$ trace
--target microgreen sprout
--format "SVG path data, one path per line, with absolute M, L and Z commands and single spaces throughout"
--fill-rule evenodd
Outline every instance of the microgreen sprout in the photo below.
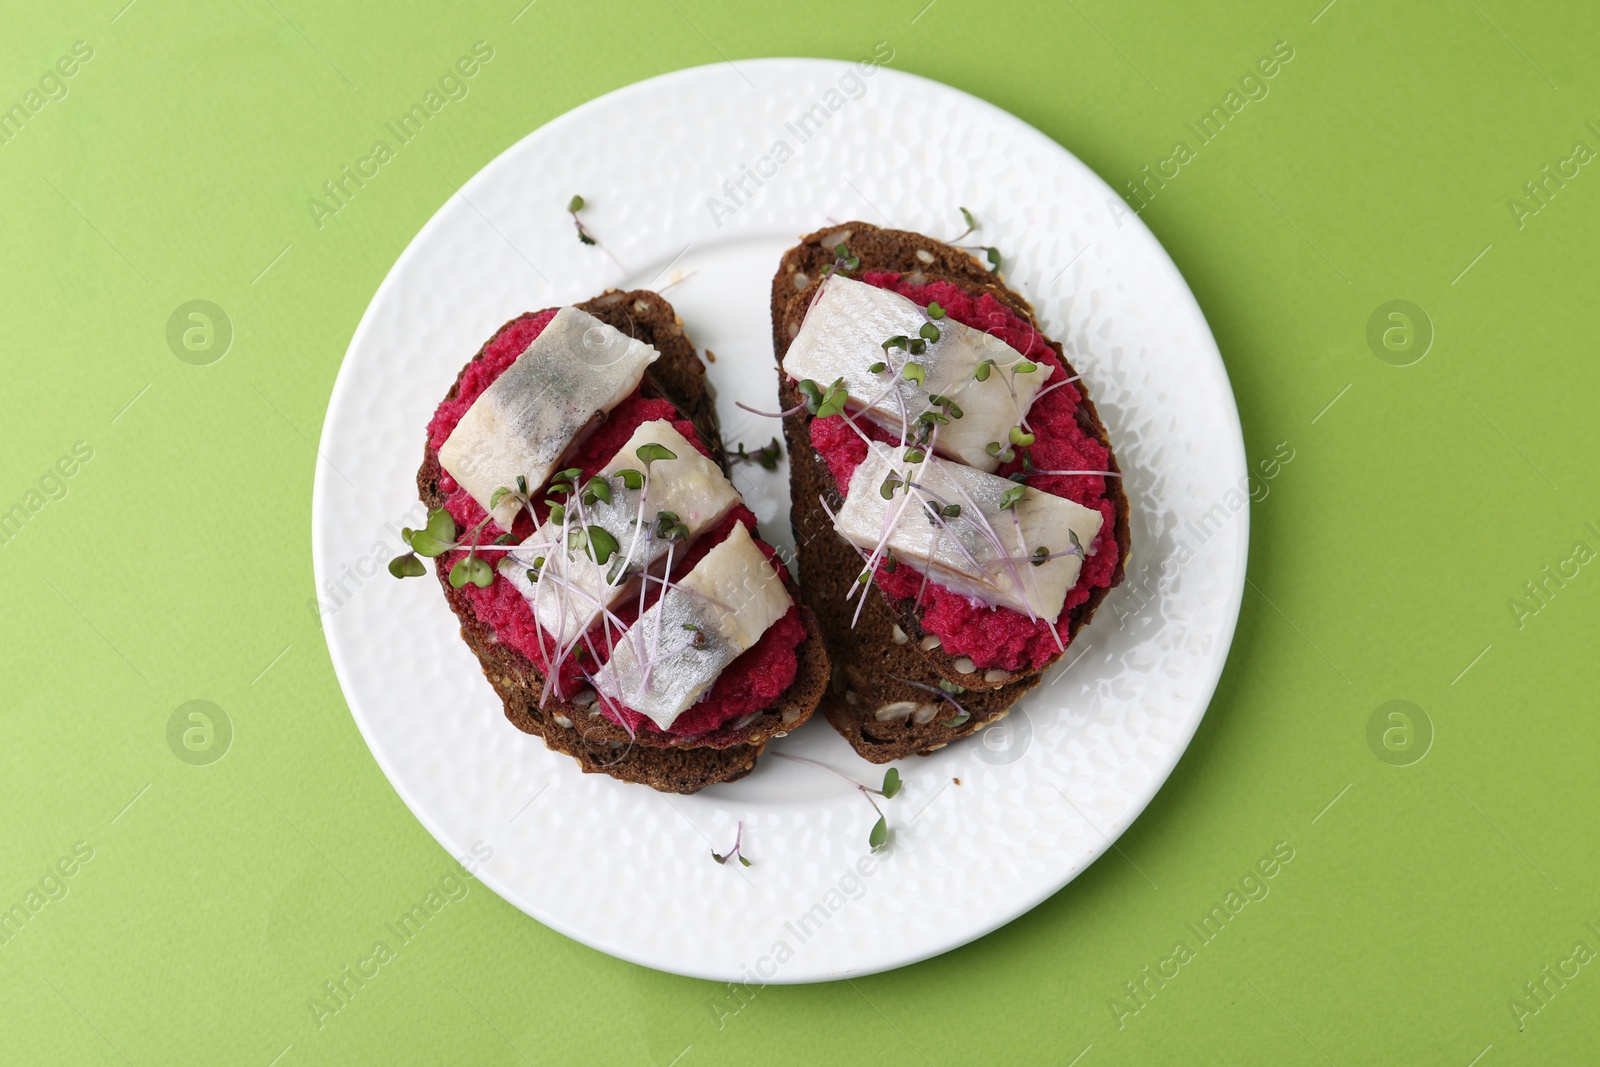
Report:
M 689 537 L 689 531 L 687 525 L 681 522 L 679 516 L 674 512 L 663 510 L 657 514 L 655 535 L 661 538 L 686 542 Z
M 799 763 L 807 764 L 829 772 L 849 783 L 862 793 L 879 817 L 869 833 L 868 844 L 872 852 L 880 852 L 886 847 L 890 839 L 890 831 L 885 814 L 872 797 L 878 796 L 887 800 L 895 796 L 901 791 L 902 783 L 898 770 L 893 767 L 888 768 L 884 776 L 881 787 L 876 789 L 856 781 L 827 765 L 811 759 L 777 751 L 776 757 Z
M 822 274 L 824 278 L 834 273 L 842 271 L 854 271 L 860 268 L 859 258 L 851 254 L 846 244 L 842 243 L 834 247 L 835 259 L 833 263 L 824 268 Z
M 945 309 L 936 301 L 930 301 L 926 308 L 926 311 L 930 318 L 936 320 L 942 320 L 946 315 Z
M 949 242 L 951 246 L 971 251 L 982 251 L 992 271 L 998 271 L 1001 265 L 1002 257 L 998 249 L 990 246 L 974 245 L 961 245 L 957 243 L 981 228 L 981 224 L 966 207 L 959 208 L 967 229 Z
M 849 397 L 842 376 L 824 390 L 814 381 L 807 379 L 797 382 L 797 389 L 805 399 L 806 409 L 815 417 L 828 417 L 842 413 Z
M 995 361 L 991 359 L 986 359 L 977 364 L 974 369 L 973 374 L 975 379 L 980 382 L 987 381 L 995 365 Z
M 1027 432 L 1018 427 L 1014 426 L 1009 430 L 1009 439 L 1012 445 L 1019 447 L 1027 447 L 1032 445 L 1035 441 L 1035 435 Z
M 423 576 L 426 572 L 426 567 L 415 554 L 408 553 L 390 560 L 388 568 L 391 575 L 397 578 Z
M 591 559 L 599 565 L 605 565 L 620 548 L 615 536 L 603 527 L 592 524 L 586 527 L 586 550 Z
M 481 548 L 498 548 L 500 543 L 484 547 L 468 540 L 475 539 L 490 520 L 488 514 L 463 536 L 459 536 L 453 517 L 445 508 L 430 509 L 426 525 L 422 530 L 403 529 L 401 536 L 411 551 L 391 560 L 388 567 L 390 574 L 396 578 L 417 577 L 427 572 L 419 557 L 437 558 L 450 551 L 465 547 L 469 554 L 454 564 L 447 575 L 451 586 L 458 589 L 469 582 L 481 588 L 489 587 L 494 577 L 493 568 L 476 554 Z
M 962 507 L 958 504 L 942 504 L 933 500 L 923 500 L 929 523 L 938 526 L 943 526 L 942 519 L 953 519 L 959 517 L 962 512 Z
M 953 244 L 963 239 L 980 228 L 980 225 L 970 210 L 963 206 L 959 208 L 961 214 L 966 225 L 966 229 L 960 234 L 953 238 L 950 243 Z
M 583 488 L 582 495 L 583 504 L 592 505 L 598 500 L 610 503 L 612 499 L 611 485 L 605 477 L 598 476 L 590 479 Z
M 585 206 L 584 197 L 575 194 L 570 200 L 567 206 L 567 212 L 572 216 L 580 242 L 587 245 L 594 245 L 598 243 L 577 215 Z
M 783 453 L 778 439 L 774 436 L 769 444 L 753 451 L 747 451 L 743 443 L 737 444 L 737 452 L 730 455 L 730 459 L 735 462 L 755 462 L 768 471 L 775 471 Z
M 669 460 L 678 458 L 676 454 L 664 446 L 656 442 L 649 442 L 636 448 L 636 455 L 646 466 L 647 472 L 651 463 L 660 460 Z
M 746 867 L 752 866 L 752 862 L 742 854 L 742 820 L 736 824 L 736 835 L 733 847 L 726 854 L 719 854 L 713 850 L 712 855 L 714 860 L 719 864 L 724 864 L 730 859 L 737 858 L 740 864 Z
M 1006 490 L 1001 496 L 998 508 L 1003 511 L 1014 510 L 1027 491 L 1027 487 L 1023 485 L 1016 485 Z

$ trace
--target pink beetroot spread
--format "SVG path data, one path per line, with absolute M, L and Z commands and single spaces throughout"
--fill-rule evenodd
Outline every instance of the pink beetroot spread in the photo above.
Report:
M 796 607 L 792 609 L 723 672 L 704 699 L 684 711 L 664 735 L 648 718 L 630 708 L 606 708 L 607 716 L 645 739 L 698 737 L 754 711 L 770 707 L 793 682 L 798 670 L 797 647 L 807 634 Z M 456 396 L 440 404 L 428 426 L 428 447 L 436 452 L 481 393 L 512 364 L 554 316 L 556 308 L 514 320 L 489 342 L 482 356 L 464 370 Z M 499 641 L 523 654 L 542 671 L 548 671 L 546 649 L 554 650 L 553 638 L 541 632 L 529 604 L 510 582 L 496 579 L 487 589 L 468 584 L 461 589 L 479 620 L 494 631 Z M 645 397 L 637 391 L 622 402 L 580 446 L 571 463 L 590 477 L 608 462 L 643 422 L 666 418 L 705 454 L 710 454 L 691 421 L 681 418 L 670 401 Z M 741 504 L 721 524 L 706 532 L 675 558 L 671 577 L 682 577 L 741 520 L 755 533 L 757 517 Z M 447 509 L 461 531 L 469 530 L 486 516 L 483 508 L 442 469 L 439 482 Z M 560 663 L 556 694 L 570 697 L 586 686 L 584 671 L 596 668 L 580 641 L 578 652 Z M 614 611 L 625 625 L 638 617 L 640 601 L 633 597 Z M 516 521 L 513 533 L 520 541 L 532 533 L 534 522 L 524 511 Z M 606 622 L 597 622 L 589 636 L 597 650 L 607 648 Z M 788 573 L 770 545 L 756 543 L 786 578 Z M 441 578 L 463 553 L 457 552 L 437 560 Z M 486 545 L 503 531 L 491 520 L 480 536 Z M 659 598 L 661 586 L 653 584 L 643 604 L 646 609 Z M 717 743 L 738 743 L 740 736 L 734 733 L 714 739 Z M 541 520 L 546 509 L 538 502 Z
M 1100 511 L 1104 522 L 1055 623 L 1009 609 L 991 607 L 929 581 L 922 591 L 922 576 L 909 567 L 899 567 L 892 573 L 879 566 L 874 579 L 888 597 L 914 600 L 921 591 L 922 628 L 939 637 L 943 651 L 953 656 L 969 656 L 978 667 L 1016 671 L 1037 668 L 1060 650 L 1052 628 L 1066 644 L 1070 610 L 1087 600 L 1092 589 L 1109 586 L 1120 555 L 1114 538 L 1115 511 L 1102 476 L 1047 476 L 1031 478 L 1028 485 Z M 1054 351 L 1031 325 L 987 293 L 976 299 L 960 287 L 940 279 L 916 286 L 903 281 L 896 271 L 868 271 L 861 280 L 898 293 L 923 306 L 939 301 L 949 317 L 998 337 L 1032 361 L 1050 368 L 1049 385 L 1069 377 Z M 1030 450 L 1034 467 L 1043 470 L 1108 470 L 1109 450 L 1079 425 L 1075 412 L 1083 397 L 1074 384 L 1065 384 L 1039 397 L 1030 409 L 1027 420 L 1037 439 Z M 812 444 L 825 459 L 842 491 L 866 453 L 867 445 L 838 415 L 811 421 Z M 899 439 L 864 418 L 857 423 L 873 439 L 896 445 Z M 1006 477 L 1021 468 L 1021 457 L 996 471 Z

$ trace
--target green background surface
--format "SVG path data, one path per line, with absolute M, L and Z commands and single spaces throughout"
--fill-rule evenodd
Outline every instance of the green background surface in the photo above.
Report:
M 1185 4 L 906 2 L 750 6 L 701 0 L 483 2 L 425 5 L 103 1 L 8 9 L 0 42 L 0 107 L 19 102 L 78 40 L 94 54 L 0 149 L 0 351 L 5 361 L 0 512 L 21 504 L 27 522 L 0 546 L 4 699 L 0 908 L 23 903 L 73 847 L 92 854 L 0 949 L 0 1061 L 19 1063 L 615 1062 L 1124 1063 L 1591 1063 L 1600 1029 L 1600 964 L 1562 963 L 1600 948 L 1595 702 L 1600 487 L 1594 464 L 1600 167 L 1586 165 L 1534 202 L 1523 186 L 1600 139 L 1600 16 L 1591 5 L 1469 0 Z M 1249 583 L 1228 668 L 1194 743 L 1153 804 L 1108 855 L 1043 906 L 982 941 L 915 967 L 846 983 L 745 991 L 646 971 L 563 939 L 477 885 L 321 1027 L 307 1002 L 452 865 L 380 774 L 349 717 L 313 614 L 309 527 L 315 444 L 340 358 L 369 299 L 402 248 L 458 184 L 531 129 L 598 94 L 678 67 L 767 55 L 864 56 L 889 41 L 897 68 L 942 80 L 1006 107 L 1075 152 L 1118 189 L 1156 163 L 1280 40 L 1295 57 L 1143 211 L 1205 308 L 1232 377 L 1253 464 L 1287 441 L 1295 455 L 1253 509 Z M 306 201 L 477 40 L 497 54 L 451 111 L 320 230 Z M 1141 1004 L 1125 991 L 1281 841 L 1295 856 L 1215 940 Z M 205 367 L 174 358 L 167 318 L 194 298 L 222 306 L 235 332 L 226 358 Z M 178 707 L 211 700 L 233 725 L 226 759 L 199 767 L 176 758 L 166 727 Z M 1391 299 L 1420 305 L 1434 339 L 1417 363 L 1423 320 L 1385 361 L 1368 342 L 1368 320 Z M 1388 736 L 1369 743 L 1368 722 L 1391 699 L 1417 706 Z

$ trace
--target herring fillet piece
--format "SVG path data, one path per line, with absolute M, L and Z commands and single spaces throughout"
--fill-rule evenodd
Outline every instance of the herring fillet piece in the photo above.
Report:
M 565 507 L 568 523 L 600 526 L 618 541 L 617 554 L 602 567 L 585 549 L 565 549 L 568 527 L 546 521 L 520 546 L 501 561 L 498 569 L 528 601 L 540 626 L 564 647 L 590 627 L 605 609 L 639 588 L 637 573 L 623 573 L 624 564 L 631 572 L 646 571 L 666 557 L 669 542 L 653 535 L 656 519 L 663 511 L 673 512 L 687 529 L 690 541 L 723 519 L 741 498 L 718 464 L 705 456 L 666 419 L 643 422 L 598 475 L 610 479 L 612 499 L 578 507 L 569 500 Z M 644 470 L 636 450 L 648 443 L 662 444 L 677 457 L 653 461 L 646 488 L 628 490 L 615 475 L 623 469 Z M 538 582 L 530 579 L 527 573 L 539 556 L 545 559 Z
M 725 540 L 713 548 L 683 579 L 672 587 L 618 641 L 609 661 L 597 672 L 592 682 L 596 691 L 616 703 L 643 713 L 664 731 L 710 687 L 731 662 L 754 645 L 765 632 L 788 611 L 793 602 L 776 569 L 756 545 L 744 523 L 740 521 Z
M 498 507 L 490 508 L 491 497 L 500 486 L 515 489 L 518 476 L 525 477 L 530 491 L 536 491 L 548 479 L 565 451 L 599 416 L 611 410 L 638 386 L 646 367 L 661 354 L 645 342 L 631 338 L 582 309 L 564 305 L 515 361 L 479 396 L 438 451 L 440 465 L 508 532 L 519 508 L 514 500 L 503 500 Z
M 931 456 L 920 463 L 904 463 L 899 449 L 875 441 L 852 477 L 834 528 L 846 540 L 869 553 L 886 541 L 897 562 L 929 575 L 931 580 L 961 594 L 1054 622 L 1079 575 L 1083 557 L 1070 553 L 1074 535 L 1084 553 L 1091 552 L 1103 522 L 1101 512 L 1029 487 L 1011 513 L 1000 509 L 1001 497 L 1019 483 Z M 901 487 L 886 501 L 880 490 L 890 472 L 903 479 L 909 470 L 914 489 L 909 504 Z M 961 507 L 960 515 L 946 519 L 942 530 L 930 519 L 925 501 Z M 1051 557 L 1036 566 L 1032 554 L 1043 546 Z M 897 513 L 899 517 L 891 531 L 885 527 Z
M 964 415 L 939 427 L 935 451 L 990 473 L 1001 461 L 985 450 L 989 442 L 1007 443 L 1010 428 L 1020 424 L 1051 373 L 1047 364 L 1024 374 L 1005 368 L 1025 358 L 1002 340 L 947 317 L 934 322 L 942 336 L 914 358 L 898 348 L 886 353 L 881 344 L 896 334 L 914 338 L 929 319 L 924 308 L 892 291 L 836 274 L 827 278 L 782 361 L 782 370 L 793 380 L 810 379 L 825 387 L 841 377 L 851 400 L 880 424 L 896 429 L 930 408 L 930 395 L 956 400 Z M 926 377 L 921 385 L 905 379 L 898 370 L 907 359 L 925 367 Z M 997 363 L 984 382 L 974 378 L 975 367 L 987 359 Z M 874 375 L 868 368 L 878 362 L 888 362 L 888 368 Z

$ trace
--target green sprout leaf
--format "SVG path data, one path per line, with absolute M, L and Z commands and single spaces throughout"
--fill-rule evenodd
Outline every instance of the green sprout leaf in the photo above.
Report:
M 832 384 L 823 395 L 815 411 L 818 417 L 830 417 L 842 413 L 848 400 L 848 394 L 841 377 Z
M 969 230 L 975 230 L 979 228 L 979 224 L 971 212 L 966 207 L 960 207 L 959 209 Z
M 1038 365 L 1032 361 L 1023 360 L 1014 366 L 1013 371 L 1014 374 L 1027 373 L 1033 373 L 1038 369 Z
M 436 508 L 429 511 L 427 520 L 426 531 L 438 541 L 443 542 L 455 542 L 457 535 L 457 528 L 450 513 L 445 508 Z
M 806 407 L 811 414 L 815 415 L 821 402 L 822 390 L 814 380 L 804 379 L 797 383 L 797 389 L 805 399 Z
M 949 681 L 945 679 L 940 679 L 938 683 L 939 688 L 946 693 L 959 694 L 966 691 L 965 687 Z
M 994 366 L 994 361 L 991 359 L 980 362 L 974 369 L 974 378 L 980 382 L 987 381 Z
M 491 496 L 489 507 L 492 510 L 498 507 L 500 503 L 511 491 L 509 487 L 501 486 L 496 489 Z
M 944 318 L 946 314 L 945 309 L 936 301 L 932 301 L 927 306 L 926 310 L 929 316 L 936 320 L 940 320 Z
M 753 451 L 748 451 L 742 442 L 738 444 L 736 453 L 731 455 L 730 459 L 736 462 L 752 462 L 757 463 L 766 470 L 773 471 L 777 469 L 778 462 L 784 453 L 778 439 L 775 435 L 769 444 Z
M 626 488 L 630 490 L 640 490 L 644 483 L 644 476 L 640 471 L 630 468 L 626 468 L 615 472 L 614 476 L 620 478 Z
M 649 442 L 636 448 L 636 454 L 647 466 L 656 460 L 669 460 L 678 458 L 676 454 L 659 443 Z
M 452 587 L 458 589 L 469 583 L 481 588 L 487 588 L 493 581 L 494 571 L 487 561 L 470 554 L 452 566 L 448 578 Z
M 922 365 L 914 363 L 907 363 L 901 372 L 904 379 L 920 385 L 924 383 L 926 376 L 926 370 Z
M 1017 485 L 1005 491 L 1000 498 L 999 510 L 1013 510 L 1022 499 L 1028 487 L 1021 485 Z
M 450 550 L 454 545 L 453 537 L 448 541 L 440 541 L 428 530 L 413 531 L 410 543 L 413 551 L 418 555 L 430 558 L 435 558 Z
M 874 853 L 880 851 L 887 845 L 889 834 L 886 818 L 881 815 L 869 834 L 869 846 Z
M 920 463 L 927 457 L 924 449 L 912 447 L 914 448 L 908 448 L 904 454 L 904 458 L 907 462 L 914 463 Z
M 942 721 L 941 725 L 950 728 L 955 728 L 963 725 L 969 721 L 971 717 L 970 714 L 963 711 L 950 719 Z
M 880 495 L 886 500 L 892 500 L 894 493 L 905 482 L 897 475 L 891 471 L 885 478 L 880 487 Z
M 962 510 L 960 504 L 950 504 L 943 506 L 941 514 L 946 518 L 955 518 L 960 516 Z
M 548 520 L 551 524 L 558 525 L 564 525 L 566 517 L 565 508 L 559 504 L 555 504 L 550 507 L 548 515 Z
M 989 247 L 985 249 L 987 259 L 990 265 L 992 271 L 998 271 L 1001 265 L 1001 255 L 998 249 L 993 247 Z
M 587 554 L 598 564 L 605 565 L 617 551 L 619 547 L 616 538 L 608 531 L 599 525 L 588 525 L 587 530 Z
M 741 852 L 738 856 L 738 860 L 743 866 L 748 868 L 752 865 L 751 861 L 746 858 Z
M 417 577 L 427 574 L 425 566 L 415 554 L 409 553 L 392 559 L 388 566 L 389 573 L 396 578 Z
M 590 498 L 596 499 L 610 503 L 612 499 L 612 493 L 609 481 L 603 477 L 594 477 L 583 487 L 587 502 Z
M 939 340 L 941 335 L 939 328 L 931 322 L 923 324 L 919 331 L 919 336 L 931 342 L 935 342 Z
M 1050 558 L 1050 550 L 1045 546 L 1040 546 L 1035 549 L 1033 554 L 1034 558 L 1030 561 L 1035 567 L 1042 566 Z
M 869 372 L 875 374 L 879 373 L 886 369 L 886 363 L 882 361 L 879 361 L 872 364 L 869 368 Z
M 578 195 L 574 195 L 570 200 L 567 209 L 570 213 L 575 213 L 582 210 L 585 206 L 585 202 L 582 196 Z
M 1035 435 L 1024 431 L 1019 427 L 1012 427 L 1009 433 L 1010 442 L 1014 445 L 1020 447 L 1026 447 L 1032 445 L 1035 441 Z
M 901 788 L 901 780 L 897 769 L 891 766 L 886 772 L 881 790 L 885 798 L 892 798 Z

